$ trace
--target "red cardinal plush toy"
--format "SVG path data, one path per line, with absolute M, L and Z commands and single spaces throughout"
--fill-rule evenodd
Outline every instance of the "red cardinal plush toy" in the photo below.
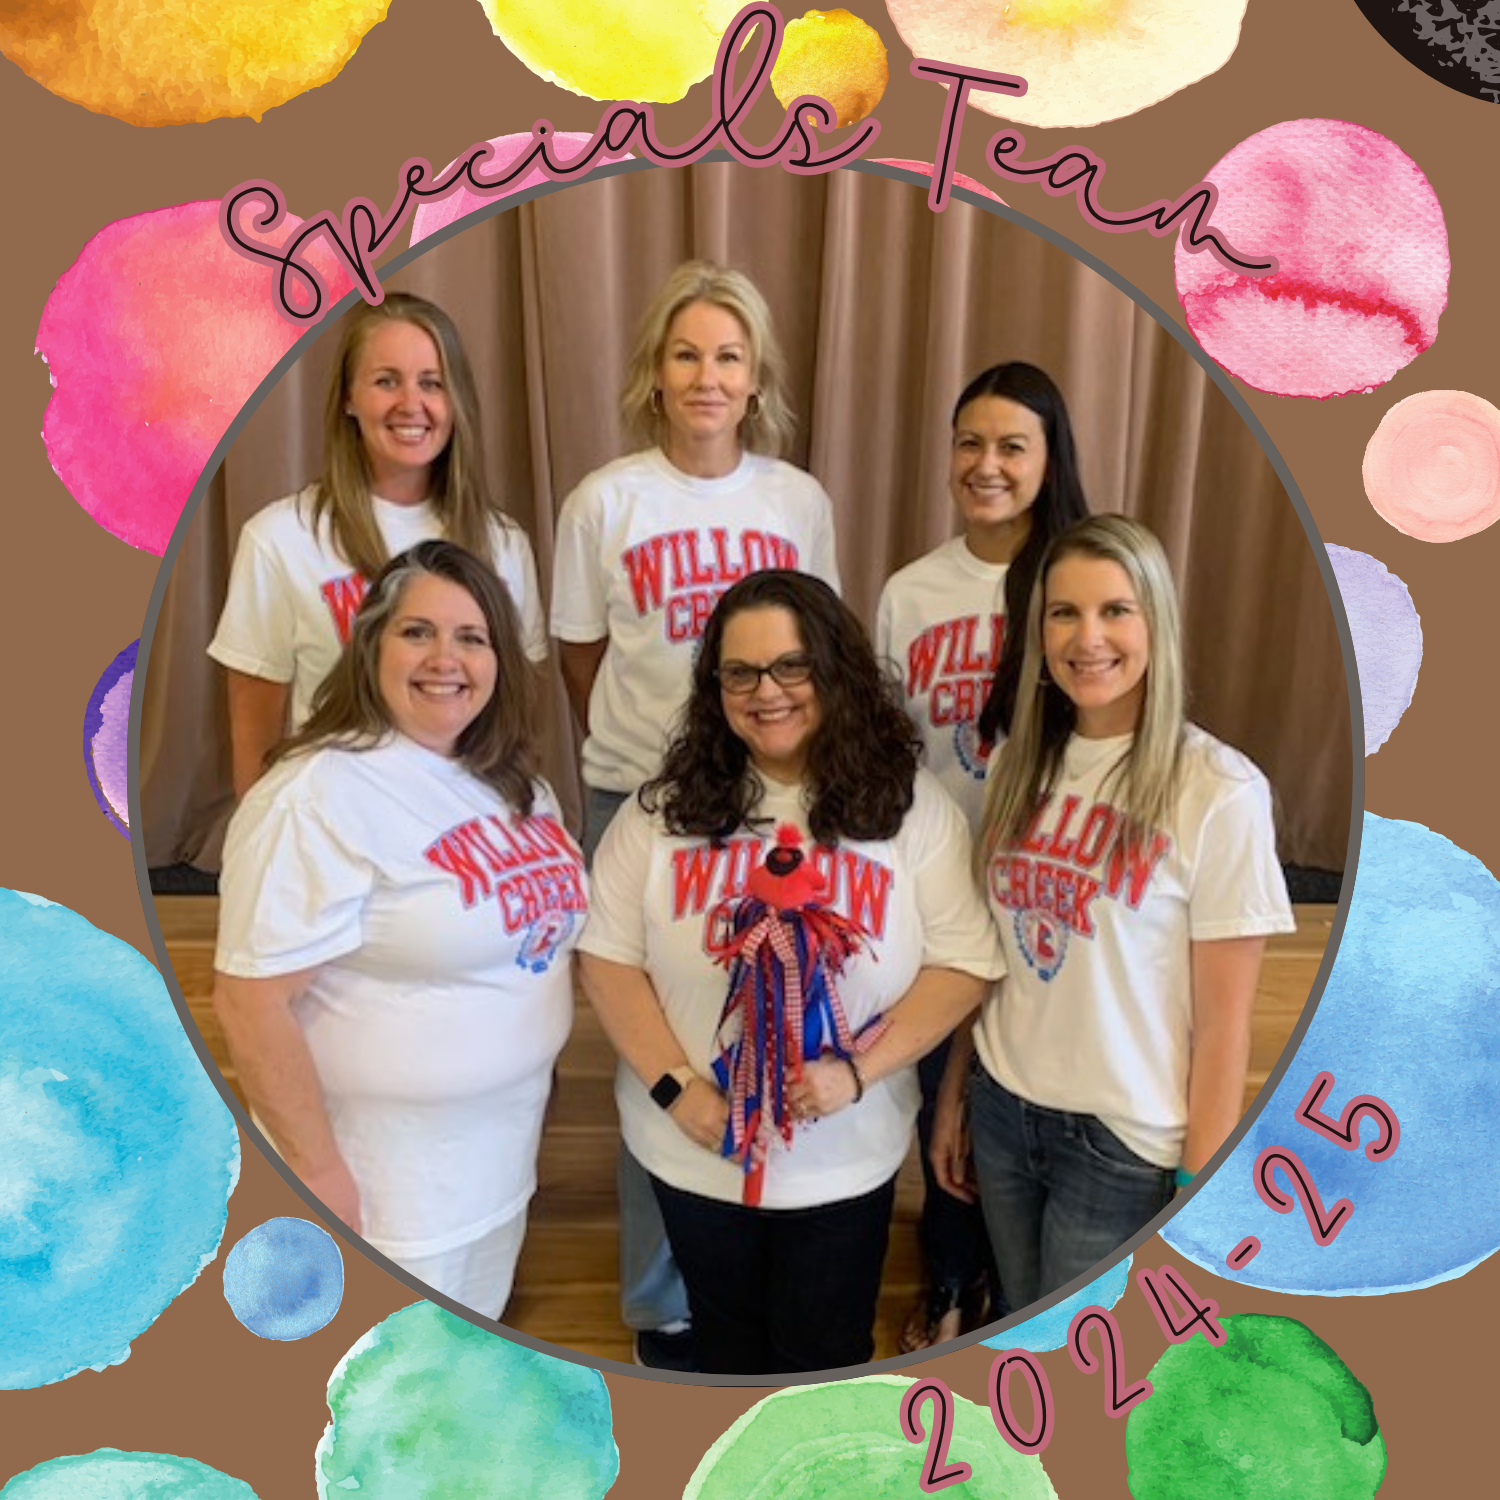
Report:
M 787 1084 L 802 1077 L 804 1063 L 828 1053 L 848 1059 L 874 1042 L 885 1026 L 880 1019 L 853 1037 L 834 983 L 850 957 L 862 948 L 867 935 L 858 925 L 824 905 L 829 897 L 829 882 L 803 850 L 801 833 L 791 824 L 778 828 L 776 842 L 750 877 L 732 915 L 733 937 L 717 960 L 729 968 L 729 992 L 720 1018 L 715 1072 L 731 1106 L 721 1152 L 744 1163 L 744 1203 L 753 1206 L 760 1202 L 768 1150 L 777 1137 L 790 1148 L 795 1127 L 786 1099 Z

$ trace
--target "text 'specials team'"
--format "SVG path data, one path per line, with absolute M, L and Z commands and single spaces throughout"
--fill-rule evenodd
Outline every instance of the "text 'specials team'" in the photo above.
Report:
M 576 843 L 537 768 L 535 694 L 548 650 L 531 542 L 486 493 L 475 383 L 453 322 L 431 302 L 399 292 L 349 315 L 329 385 L 321 475 L 244 526 L 211 655 L 227 670 L 237 811 L 224 850 L 214 1004 L 253 1115 L 293 1171 L 367 1242 L 435 1289 L 491 1319 L 504 1313 L 522 1243 L 554 1065 L 571 1029 L 575 971 L 619 1055 L 621 1310 L 642 1364 L 752 1376 L 842 1368 L 869 1361 L 897 1174 L 919 1127 L 927 1181 L 921 1228 L 926 1287 L 900 1334 L 908 1352 L 960 1334 L 1075 1279 L 1142 1227 L 1220 1146 L 1239 1117 L 1264 938 L 1292 928 L 1265 779 L 1246 758 L 1186 721 L 1176 591 L 1160 544 L 1136 521 L 1088 512 L 1063 395 L 1034 365 L 1002 362 L 974 377 L 952 409 L 950 484 L 961 532 L 887 580 L 871 637 L 840 597 L 831 504 L 817 480 L 781 459 L 793 429 L 784 363 L 764 300 L 743 274 L 695 261 L 674 271 L 642 318 L 620 403 L 641 448 L 588 476 L 561 506 L 553 549 L 551 632 L 582 739 L 584 822 Z

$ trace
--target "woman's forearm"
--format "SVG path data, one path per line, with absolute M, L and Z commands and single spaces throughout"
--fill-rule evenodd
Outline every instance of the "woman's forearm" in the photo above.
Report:
M 991 982 L 957 970 L 942 968 L 924 968 L 904 997 L 886 1013 L 887 1028 L 877 1042 L 857 1059 L 860 1073 L 867 1086 L 919 1060 L 958 1028 L 966 1039 L 971 1028 L 962 1024 L 981 1004 Z M 970 1043 L 964 1043 L 965 1060 Z
M 228 674 L 228 701 L 231 741 L 233 787 L 237 798 L 242 798 L 263 773 L 266 754 L 285 736 L 290 686 L 231 670 Z
M 220 974 L 215 977 L 213 1005 L 242 1088 L 253 1113 L 270 1132 L 284 1160 L 304 1181 L 327 1171 L 341 1160 L 327 1114 L 314 1064 L 300 1028 L 290 1010 L 290 1000 L 305 987 L 306 975 L 288 976 L 303 983 L 294 986 L 281 979 L 246 980 Z
M 666 1072 L 688 1065 L 687 1055 L 667 1022 L 654 987 L 644 970 L 582 953 L 578 961 L 583 988 L 616 1051 L 649 1089 Z
M 1213 1157 L 1240 1119 L 1249 1060 L 1254 1003 L 1264 945 L 1263 937 L 1194 943 L 1192 948 L 1193 1026 L 1190 1048 L 1187 1125 L 1181 1164 L 1187 1172 L 1197 1172 Z

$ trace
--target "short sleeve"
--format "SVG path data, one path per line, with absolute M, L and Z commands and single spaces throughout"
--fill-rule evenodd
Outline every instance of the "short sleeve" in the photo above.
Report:
M 609 961 L 644 968 L 647 956 L 645 913 L 645 899 L 655 834 L 651 819 L 633 795 L 627 799 L 611 821 L 597 849 L 590 872 L 590 912 L 579 946 L 581 951 Z
M 874 638 L 874 649 L 878 660 L 884 665 L 891 657 L 892 618 L 893 606 L 891 588 L 889 580 L 882 590 L 877 607 Z
M 340 840 L 308 797 L 281 789 L 271 800 L 257 799 L 253 792 L 232 820 L 226 840 L 220 884 L 219 934 L 215 965 L 223 973 L 246 978 L 270 977 L 314 967 L 358 949 L 363 941 L 363 911 L 374 882 L 373 868 Z
M 1194 941 L 1209 941 L 1292 931 L 1296 929 L 1276 848 L 1269 784 L 1259 772 L 1248 767 L 1242 779 L 1235 780 L 1210 808 L 1201 831 L 1189 899 L 1189 936 Z
M 295 673 L 294 644 L 291 626 L 294 605 L 283 562 L 277 554 L 261 540 L 252 524 L 244 527 L 239 535 L 226 600 L 208 654 L 223 666 L 242 673 L 280 683 L 291 683 Z
M 820 578 L 830 586 L 836 594 L 841 594 L 841 584 L 837 560 L 836 541 L 831 500 L 819 484 L 813 480 L 816 496 L 816 513 L 812 554 L 809 559 L 806 571 Z
M 513 521 L 501 521 L 494 545 L 496 569 L 509 589 L 520 620 L 523 650 L 528 659 L 538 663 L 547 661 L 549 650 L 533 548 L 526 531 Z
M 915 799 L 901 837 L 910 836 L 910 853 L 923 932 L 923 966 L 955 969 L 988 980 L 997 980 L 1007 972 L 994 924 L 976 885 L 971 866 L 971 841 L 968 826 L 957 804 L 930 773 L 919 772 Z
M 608 634 L 606 587 L 600 560 L 598 501 L 581 487 L 569 496 L 560 512 L 555 540 L 551 622 L 552 634 L 563 641 L 582 643 L 604 639 Z

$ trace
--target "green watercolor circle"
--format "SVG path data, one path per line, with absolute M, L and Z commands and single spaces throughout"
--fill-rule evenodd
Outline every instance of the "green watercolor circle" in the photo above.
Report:
M 1216 1348 L 1198 1334 L 1167 1349 L 1150 1373 L 1154 1393 L 1128 1414 L 1126 1440 L 1130 1491 L 1135 1500 L 1300 1500 L 1367 1500 L 1377 1492 L 1386 1469 L 1386 1451 L 1369 1393 L 1332 1349 L 1298 1320 L 1277 1316 L 1246 1314 L 1221 1317 L 1226 1343 Z
M 834 1383 L 792 1387 L 767 1397 L 739 1418 L 711 1447 L 690 1479 L 682 1500 L 827 1500 L 855 1496 L 862 1500 L 920 1500 L 919 1480 L 926 1462 L 927 1443 L 909 1443 L 902 1434 L 900 1411 L 903 1396 L 914 1381 L 893 1376 L 871 1376 Z M 970 1463 L 973 1477 L 951 1491 L 962 1500 L 1056 1500 L 1056 1493 L 1038 1457 L 1018 1454 L 998 1435 L 988 1409 L 955 1394 L 954 1433 L 947 1450 L 947 1460 Z M 933 1410 L 930 1403 L 919 1408 L 925 1430 L 931 1431 Z

